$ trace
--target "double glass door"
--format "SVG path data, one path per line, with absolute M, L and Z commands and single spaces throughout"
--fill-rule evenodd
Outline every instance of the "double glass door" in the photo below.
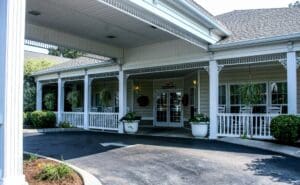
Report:
M 171 127 L 183 127 L 183 117 L 182 102 L 182 98 L 183 94 L 181 90 L 177 90 L 173 89 L 171 90 L 158 90 L 155 94 L 154 101 L 155 99 L 154 114 L 155 117 L 154 122 L 154 126 Z

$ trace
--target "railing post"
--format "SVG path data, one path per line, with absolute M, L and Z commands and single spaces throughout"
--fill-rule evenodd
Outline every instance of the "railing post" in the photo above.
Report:
M 23 172 L 23 123 L 23 83 L 24 53 L 24 49 L 26 2 L 25 0 L 1 0 L 0 3 L 0 103 L 0 180 L 0 185 L 23 185 L 27 184 Z
M 84 129 L 87 130 L 89 126 L 89 88 L 90 90 L 89 85 L 89 77 L 87 73 L 87 71 L 84 77 Z

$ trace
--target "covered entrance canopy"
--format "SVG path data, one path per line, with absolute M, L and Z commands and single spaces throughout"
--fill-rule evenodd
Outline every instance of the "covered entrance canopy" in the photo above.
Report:
M 228 31 L 212 18 L 213 17 L 195 4 L 191 2 L 173 1 L 140 1 L 130 0 L 121 2 L 117 0 L 88 0 L 84 1 L 76 0 L 67 0 L 61 1 L 49 0 L 45 1 L 35 0 L 27 0 L 26 37 L 28 39 L 54 44 L 99 54 L 116 58 L 123 57 L 123 49 L 136 47 L 153 43 L 176 39 L 179 38 L 198 46 L 205 50 L 207 49 L 207 44 L 211 44 L 216 42 L 228 34 Z M 191 6 L 199 11 L 200 15 L 196 16 L 187 13 L 187 6 Z

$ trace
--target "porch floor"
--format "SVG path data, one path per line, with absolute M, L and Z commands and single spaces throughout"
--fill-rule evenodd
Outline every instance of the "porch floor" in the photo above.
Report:
M 191 133 L 191 130 L 187 128 L 176 128 L 164 127 L 160 127 L 140 126 L 137 135 L 155 136 L 165 137 L 169 137 L 186 138 L 194 138 Z

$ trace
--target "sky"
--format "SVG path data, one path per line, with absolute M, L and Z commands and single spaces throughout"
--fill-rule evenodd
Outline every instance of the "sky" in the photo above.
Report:
M 235 10 L 250 9 L 272 8 L 287 7 L 291 3 L 297 1 L 295 0 L 194 0 L 196 1 L 204 8 L 214 15 L 217 15 Z

